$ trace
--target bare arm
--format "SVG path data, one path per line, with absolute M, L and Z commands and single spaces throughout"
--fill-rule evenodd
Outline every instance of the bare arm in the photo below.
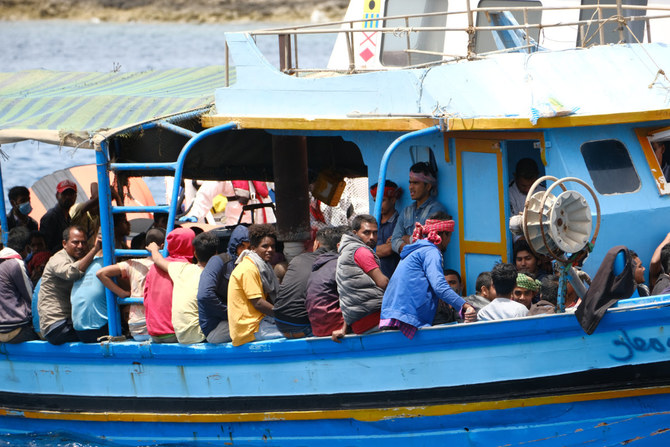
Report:
M 94 246 L 85 256 L 78 261 L 78 268 L 81 272 L 85 272 L 92 262 L 96 253 L 100 250 L 102 245 L 102 239 L 99 235 Z
M 119 297 L 124 298 L 130 296 L 130 291 L 127 291 L 118 286 L 113 280 L 112 278 L 119 276 L 123 273 L 117 264 L 103 267 L 96 273 L 97 277 L 106 288 L 110 290 Z
M 250 299 L 250 300 L 255 309 L 261 312 L 266 315 L 270 316 L 274 316 L 273 305 L 263 298 Z
M 86 212 L 90 211 L 95 208 L 98 204 L 98 184 L 94 182 L 91 185 L 91 197 L 81 205 L 82 212 Z
M 332 332 L 331 338 L 334 342 L 341 343 L 340 339 L 344 337 L 348 330 L 348 325 L 344 321 L 342 328 L 341 328 Z
M 649 284 L 652 289 L 656 282 L 661 272 L 660 258 L 660 254 L 662 249 L 666 244 L 670 243 L 670 233 L 668 233 L 665 238 L 656 249 L 653 254 L 650 262 L 649 269 Z M 669 274 L 670 272 L 665 272 Z
M 392 250 L 391 237 L 389 237 L 385 243 L 380 245 L 377 245 L 376 249 L 376 253 L 378 257 L 383 258 L 381 257 L 386 257 L 392 254 Z
M 371 277 L 377 286 L 384 290 L 385 290 L 388 284 L 389 280 L 381 271 L 379 268 L 375 268 L 366 273 Z
M 151 254 L 152 259 L 154 263 L 157 267 L 163 271 L 168 272 L 168 267 L 170 262 L 165 259 L 162 255 L 159 250 L 159 246 L 155 242 L 151 242 L 146 248 Z

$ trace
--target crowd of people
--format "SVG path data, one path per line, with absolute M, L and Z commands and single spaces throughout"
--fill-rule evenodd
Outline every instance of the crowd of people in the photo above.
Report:
M 27 188 L 17 187 L 10 189 L 9 242 L 0 252 L 0 342 L 15 343 L 42 338 L 55 345 L 77 341 L 92 343 L 109 336 L 106 288 L 119 297 L 142 297 L 144 302 L 121 307 L 124 332 L 137 341 L 157 343 L 230 343 L 237 346 L 260 340 L 280 338 L 330 337 L 337 342 L 348 333 L 363 334 L 396 329 L 412 340 L 420 328 L 439 324 L 497 320 L 557 312 L 558 279 L 550 262 L 538 256 L 522 238 L 514 242 L 512 263 L 499 263 L 477 276 L 474 295 L 464 296 L 460 272 L 444 268 L 444 257 L 457 223 L 437 199 L 437 175 L 428 163 L 413 164 L 408 173 L 411 204 L 398 212 L 395 206 L 403 191 L 395 182 L 385 181 L 380 223 L 371 214 L 355 214 L 346 225 L 319 225 L 311 248 L 287 261 L 278 251 L 277 234 L 273 223 L 241 224 L 234 227 L 225 250 L 221 253 L 217 233 L 179 226 L 166 235 L 164 216 L 157 216 L 151 228 L 133 239 L 131 247 L 148 249 L 148 257 L 127 259 L 106 267 L 102 263 L 96 200 L 74 206 L 77 185 L 67 180 L 57 184 L 57 205 L 46 213 L 39 225 L 30 218 L 30 197 Z M 637 295 L 670 293 L 670 233 L 654 253 L 650 265 L 650 287 L 645 286 L 643 262 L 632 252 Z M 114 214 L 115 246 L 124 248 L 130 229 L 124 214 Z M 580 301 L 570 286 L 564 305 L 573 310 Z M 378 184 L 369 191 L 376 198 Z M 92 188 L 91 197 L 97 197 L 97 188 Z

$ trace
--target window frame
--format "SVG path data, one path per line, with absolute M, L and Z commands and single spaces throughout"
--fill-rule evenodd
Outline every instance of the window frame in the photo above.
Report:
M 640 191 L 642 187 L 642 183 L 629 149 L 620 139 L 614 138 L 604 138 L 600 139 L 595 139 L 582 142 L 579 147 L 579 151 L 594 188 L 599 195 L 604 196 L 611 196 L 635 193 Z M 628 191 L 621 191 L 604 193 L 600 191 L 594 180 L 591 170 L 586 162 L 583 150 L 584 145 L 591 143 L 606 142 L 610 142 L 610 141 L 619 143 L 625 150 L 634 173 L 637 179 L 637 186 L 634 190 Z

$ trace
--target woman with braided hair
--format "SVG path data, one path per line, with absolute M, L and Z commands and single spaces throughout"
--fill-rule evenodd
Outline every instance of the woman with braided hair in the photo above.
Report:
M 474 320 L 476 313 L 475 309 L 450 288 L 444 277 L 442 255 L 448 244 L 456 223 L 446 213 L 440 212 L 430 217 L 423 226 L 417 222 L 412 237 L 412 243 L 404 247 L 401 253 L 401 260 L 385 291 L 382 304 L 380 328 L 399 328 L 408 338 L 412 339 L 419 327 L 431 326 L 440 298 L 459 312 L 461 317 L 467 321 Z

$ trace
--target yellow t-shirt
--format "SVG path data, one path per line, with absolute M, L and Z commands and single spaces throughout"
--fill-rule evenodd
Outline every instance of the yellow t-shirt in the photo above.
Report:
M 170 262 L 168 266 L 168 273 L 174 284 L 172 298 L 172 315 L 171 319 L 178 342 L 182 344 L 191 344 L 204 341 L 205 337 L 200 328 L 199 321 L 197 294 L 200 277 L 203 269 L 197 265 L 181 262 Z
M 266 316 L 254 307 L 250 300 L 258 298 L 265 298 L 259 270 L 255 264 L 249 257 L 245 257 L 232 272 L 228 286 L 228 319 L 231 338 L 234 346 L 239 346 L 255 340 L 254 333 L 258 331 L 260 322 Z

